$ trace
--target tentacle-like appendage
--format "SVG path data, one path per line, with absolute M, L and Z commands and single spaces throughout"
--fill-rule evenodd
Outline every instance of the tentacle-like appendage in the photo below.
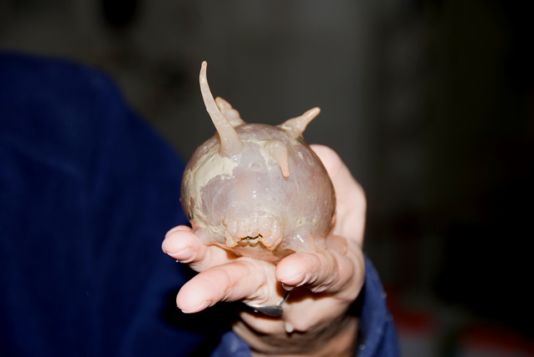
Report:
M 242 148 L 242 144 L 234 128 L 219 109 L 212 95 L 207 81 L 207 77 L 206 73 L 207 69 L 207 64 L 205 60 L 202 64 L 199 77 L 200 87 L 204 103 L 207 111 L 210 116 L 219 136 L 220 142 L 220 153 L 224 156 L 231 156 L 237 154 Z
M 278 164 L 280 168 L 282 174 L 284 178 L 288 178 L 290 173 L 289 172 L 289 167 L 287 147 L 281 142 L 277 141 L 267 143 L 266 148 L 270 155 Z
M 283 123 L 278 126 L 287 131 L 291 135 L 296 138 L 300 138 L 308 125 L 314 118 L 318 116 L 320 112 L 320 108 L 314 107 L 301 115 L 297 117 L 289 119 Z
M 219 109 L 227 120 L 228 120 L 233 127 L 236 127 L 240 125 L 245 124 L 244 120 L 240 117 L 240 113 L 234 108 L 232 106 L 229 102 L 224 99 L 220 97 L 215 97 L 215 101 Z

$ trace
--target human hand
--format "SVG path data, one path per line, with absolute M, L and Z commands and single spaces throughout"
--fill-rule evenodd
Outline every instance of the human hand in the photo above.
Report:
M 240 312 L 240 319 L 233 328 L 251 347 L 256 354 L 299 355 L 320 355 L 324 352 L 335 355 L 351 354 L 356 338 L 356 319 L 347 314 L 348 308 L 358 295 L 364 280 L 364 261 L 361 249 L 365 218 L 365 200 L 363 192 L 339 157 L 333 150 L 323 146 L 311 145 L 313 149 L 322 161 L 333 183 L 336 194 L 336 221 L 325 250 L 318 252 L 295 253 L 282 259 L 276 266 L 271 263 L 246 257 L 233 257 L 220 247 L 204 245 L 187 226 L 177 226 L 168 232 L 162 246 L 164 252 L 180 262 L 185 263 L 199 273 L 182 287 L 177 296 L 177 305 L 185 314 L 198 312 L 221 301 L 242 301 L 252 306 L 276 305 L 283 297 L 284 291 L 280 286 L 292 291 L 284 306 L 283 317 L 273 318 L 246 311 Z

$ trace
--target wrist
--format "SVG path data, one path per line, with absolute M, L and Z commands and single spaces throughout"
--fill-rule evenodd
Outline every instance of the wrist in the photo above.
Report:
M 234 325 L 234 331 L 246 341 L 250 348 L 254 357 L 276 356 L 283 357 L 308 357 L 353 356 L 356 344 L 358 325 L 358 319 L 353 316 L 345 315 L 323 326 L 304 332 L 295 331 L 291 333 L 269 334 L 258 332 L 242 320 Z

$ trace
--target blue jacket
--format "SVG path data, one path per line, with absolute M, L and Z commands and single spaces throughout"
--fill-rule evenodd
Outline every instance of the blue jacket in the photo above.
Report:
M 177 289 L 193 274 L 185 267 L 177 264 L 161 252 L 161 242 L 167 229 L 186 221 L 179 206 L 179 186 L 183 165 L 168 146 L 130 110 L 110 80 L 96 70 L 61 60 L 45 59 L 4 52 L 0 57 L 0 312 L 0 356 L 7 356 L 229 356 L 249 356 L 248 346 L 229 330 L 237 304 L 222 304 L 194 316 L 181 314 L 174 303 Z M 353 309 L 360 317 L 358 356 L 397 356 L 397 344 L 392 320 L 385 306 L 384 295 L 377 273 L 367 260 L 365 286 Z

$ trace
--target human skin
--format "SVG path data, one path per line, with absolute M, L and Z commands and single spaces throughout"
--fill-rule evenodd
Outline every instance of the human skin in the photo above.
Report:
M 285 257 L 276 264 L 248 257 L 233 256 L 220 247 L 203 244 L 188 226 L 177 226 L 168 232 L 162 245 L 163 251 L 177 261 L 188 265 L 199 273 L 181 287 L 176 299 L 178 308 L 185 313 L 199 312 L 222 301 L 241 301 L 252 306 L 276 305 L 283 297 L 284 289 L 291 290 L 290 297 L 284 304 L 284 314 L 279 318 L 267 317 L 244 308 L 233 327 L 235 332 L 249 344 L 254 356 L 276 355 L 281 356 L 349 356 L 354 354 L 357 326 L 357 317 L 348 314 L 348 309 L 360 292 L 364 278 L 364 260 L 362 250 L 366 203 L 363 191 L 337 154 L 331 148 L 312 144 L 312 149 L 323 163 L 333 184 L 336 196 L 336 221 L 327 242 L 327 248 L 317 252 L 298 252 Z

